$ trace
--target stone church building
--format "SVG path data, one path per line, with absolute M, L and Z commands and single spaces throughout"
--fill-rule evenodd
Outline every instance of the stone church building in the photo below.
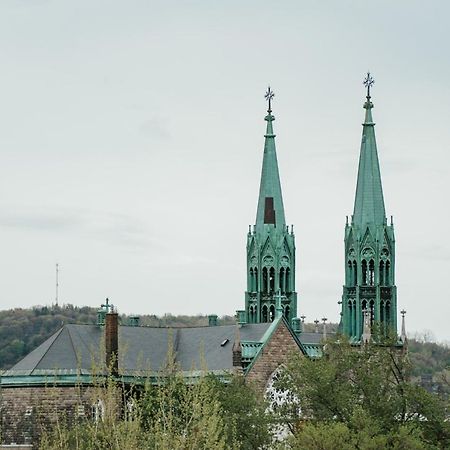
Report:
M 305 333 L 298 312 L 295 272 L 296 268 L 295 239 L 293 228 L 286 223 L 275 143 L 272 109 L 273 92 L 269 89 L 266 95 L 269 106 L 266 117 L 266 130 L 260 186 L 255 225 L 250 227 L 247 236 L 247 288 L 245 294 L 245 309 L 237 311 L 237 325 L 218 325 L 216 316 L 209 316 L 209 326 L 185 328 L 157 328 L 140 326 L 137 319 L 128 324 L 119 324 L 117 311 L 107 303 L 99 310 L 97 324 L 89 325 L 67 324 L 1 376 L 0 392 L 2 448 L 14 448 L 18 444 L 35 444 L 42 428 L 55 420 L 56 414 L 62 412 L 69 418 L 84 416 L 97 420 L 103 414 L 93 393 L 93 376 L 110 372 L 126 386 L 149 380 L 156 381 L 164 366 L 169 348 L 188 383 L 200 376 L 204 367 L 224 380 L 234 373 L 241 373 L 263 392 L 277 370 L 294 351 L 312 358 L 321 356 L 322 342 L 326 332 Z M 392 218 L 389 225 L 386 218 L 372 112 L 370 89 L 373 81 L 368 74 L 366 81 L 367 92 L 354 209 L 354 213 L 345 226 L 345 278 L 343 290 L 340 330 L 355 346 L 370 338 L 371 325 L 376 321 L 386 330 L 397 330 L 397 299 L 395 281 L 395 242 Z M 405 341 L 404 325 L 398 345 Z

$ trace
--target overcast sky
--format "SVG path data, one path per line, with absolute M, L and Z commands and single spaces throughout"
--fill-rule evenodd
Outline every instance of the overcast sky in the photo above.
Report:
M 296 234 L 298 310 L 310 321 L 325 316 L 337 322 L 344 278 L 344 216 L 352 214 L 363 117 L 364 88 L 361 81 L 369 68 L 376 80 L 372 99 L 387 214 L 394 215 L 396 235 L 398 306 L 407 310 L 408 332 L 430 330 L 438 340 L 450 340 L 450 297 L 447 282 L 450 276 L 449 208 L 450 116 L 450 3 L 446 1 L 281 1 L 19 0 L 0 1 L 0 309 L 53 303 L 55 296 L 55 262 L 60 264 L 60 303 L 97 306 L 107 297 L 124 313 L 160 314 L 233 313 L 244 306 L 246 231 L 255 220 L 265 129 L 265 90 L 269 82 L 276 94 L 273 105 L 277 148 L 287 221 L 294 224 Z

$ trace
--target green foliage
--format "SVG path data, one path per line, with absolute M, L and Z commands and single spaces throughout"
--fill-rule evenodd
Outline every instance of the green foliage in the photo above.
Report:
M 368 419 L 363 417 L 355 417 L 353 422 L 352 427 L 357 427 L 357 432 L 346 424 L 339 422 L 310 422 L 303 425 L 300 429 L 298 433 L 289 439 L 287 445 L 293 450 L 352 450 L 356 449 L 363 450 L 396 449 L 394 450 L 431 450 L 436 447 L 430 446 L 423 441 L 420 431 L 408 425 L 401 425 L 396 429 L 386 433 L 381 433 L 375 424 Z
M 272 442 L 271 428 L 273 419 L 267 412 L 267 404 L 260 394 L 241 376 L 236 376 L 231 379 L 230 383 L 223 383 L 215 377 L 210 376 L 207 379 L 212 389 L 216 394 L 222 409 L 227 431 L 235 433 L 236 439 L 239 443 L 239 448 L 243 450 L 253 450 L 265 448 Z M 232 442 L 233 435 L 227 436 L 227 442 Z
M 399 436 L 407 434 L 413 439 L 410 448 L 447 448 L 450 444 L 450 427 L 445 421 L 445 408 L 441 400 L 420 387 L 409 382 L 409 377 L 411 368 L 408 358 L 397 349 L 391 346 L 369 345 L 356 348 L 345 342 L 329 342 L 325 348 L 325 356 L 315 361 L 294 355 L 280 379 L 278 388 L 289 389 L 299 401 L 303 420 L 308 418 L 308 426 L 298 427 L 299 417 L 292 417 L 292 409 L 289 404 L 280 409 L 280 414 L 295 430 L 293 441 L 293 448 L 351 448 L 401 448 Z M 333 447 L 331 441 L 327 443 L 325 437 L 332 429 L 342 442 Z M 308 447 L 302 439 L 303 434 L 312 442 Z
M 131 390 L 134 407 L 132 413 L 128 413 L 121 417 L 119 405 L 122 391 L 112 380 L 108 380 L 105 387 L 100 382 L 93 395 L 93 399 L 102 398 L 106 413 L 103 420 L 96 423 L 91 419 L 84 418 L 73 423 L 66 423 L 61 419 L 56 426 L 43 435 L 40 445 L 41 450 L 99 450 L 107 448 L 117 450 L 157 449 L 162 450 L 209 450 L 258 449 L 267 448 L 272 439 L 269 430 L 270 420 L 265 414 L 265 404 L 255 391 L 245 383 L 241 376 L 232 379 L 226 384 L 211 375 L 202 376 L 188 385 L 169 354 L 167 365 L 156 385 L 148 383 L 144 388 L 136 386 Z

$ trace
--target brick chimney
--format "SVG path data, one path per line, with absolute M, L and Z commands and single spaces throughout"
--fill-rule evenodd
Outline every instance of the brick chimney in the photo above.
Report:
M 107 369 L 110 374 L 115 377 L 118 376 L 118 313 L 112 307 L 106 315 L 105 322 L 105 335 L 106 365 Z
M 234 341 L 232 349 L 232 361 L 233 371 L 238 374 L 242 374 L 243 372 L 242 359 L 242 351 L 240 339 L 239 324 L 236 328 L 235 340 Z

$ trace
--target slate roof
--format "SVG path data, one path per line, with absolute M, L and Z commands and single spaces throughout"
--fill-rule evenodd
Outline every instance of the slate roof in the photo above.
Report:
M 299 333 L 299 339 L 304 349 L 309 357 L 313 358 L 322 357 L 322 349 L 323 333 Z M 327 333 L 327 339 L 332 339 L 336 337 L 336 333 Z
M 123 375 L 133 375 L 158 371 L 163 367 L 171 342 L 177 363 L 183 371 L 206 368 L 211 371 L 224 371 L 232 369 L 232 347 L 236 333 L 236 325 L 183 328 L 162 328 L 119 326 L 119 372 Z M 93 369 L 104 370 L 104 328 L 94 325 L 84 325 L 68 324 L 63 327 L 9 370 L 4 373 L 2 377 L 62 374 L 91 374 Z M 271 323 L 247 324 L 239 329 L 241 342 L 251 341 L 260 342 Z

